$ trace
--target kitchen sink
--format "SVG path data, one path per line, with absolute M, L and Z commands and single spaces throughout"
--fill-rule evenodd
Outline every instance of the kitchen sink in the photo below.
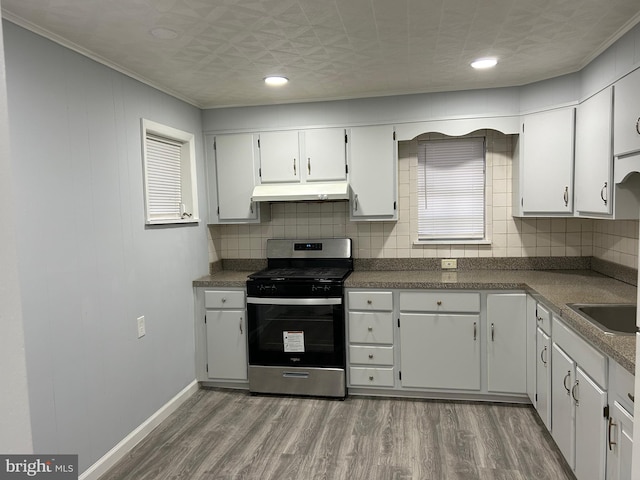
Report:
M 596 326 L 606 334 L 613 335 L 634 335 L 636 331 L 636 313 L 637 309 L 636 304 L 568 304 L 569 307 L 590 322 Z

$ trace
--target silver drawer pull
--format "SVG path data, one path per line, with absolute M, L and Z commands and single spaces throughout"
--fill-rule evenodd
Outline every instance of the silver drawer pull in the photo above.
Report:
M 309 378 L 310 374 L 307 372 L 283 372 L 281 377 L 288 378 L 298 378 L 305 379 Z

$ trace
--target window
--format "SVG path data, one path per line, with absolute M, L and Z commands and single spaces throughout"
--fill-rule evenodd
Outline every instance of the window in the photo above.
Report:
M 142 119 L 145 200 L 146 224 L 192 223 L 199 221 L 198 211 L 194 135 L 144 119 Z
M 459 138 L 455 139 L 419 141 L 418 149 L 418 240 L 457 243 L 469 243 L 480 242 L 485 239 L 485 144 L 483 138 Z

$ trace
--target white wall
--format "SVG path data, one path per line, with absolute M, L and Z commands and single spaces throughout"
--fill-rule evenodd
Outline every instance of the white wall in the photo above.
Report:
M 2 25 L 0 22 L 0 217 L 4 225 L 0 229 L 0 306 L 0 383 L 3 387 L 0 397 L 0 453 L 31 453 L 33 450 L 26 371 L 22 309 L 20 299 L 20 290 L 16 252 L 16 236 L 14 220 L 17 213 L 13 196 L 13 180 L 10 159 L 5 66 L 2 33 Z
M 144 228 L 140 124 L 141 116 L 196 134 L 200 211 L 206 211 L 201 111 L 5 21 L 5 43 L 17 243 L 34 448 L 36 452 L 80 454 L 80 471 L 86 469 L 195 378 L 192 280 L 207 273 L 207 236 L 204 222 L 194 227 Z M 137 339 L 136 317 L 146 316 L 147 335 Z

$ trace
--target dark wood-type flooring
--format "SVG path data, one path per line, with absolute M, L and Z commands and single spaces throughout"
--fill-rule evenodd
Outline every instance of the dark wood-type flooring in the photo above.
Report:
M 237 479 L 354 480 L 393 480 L 419 479 L 442 480 L 575 480 L 532 408 L 527 406 L 398 399 L 350 397 L 344 401 L 322 399 L 267 396 L 252 396 L 245 392 L 201 389 L 99 480 Z

